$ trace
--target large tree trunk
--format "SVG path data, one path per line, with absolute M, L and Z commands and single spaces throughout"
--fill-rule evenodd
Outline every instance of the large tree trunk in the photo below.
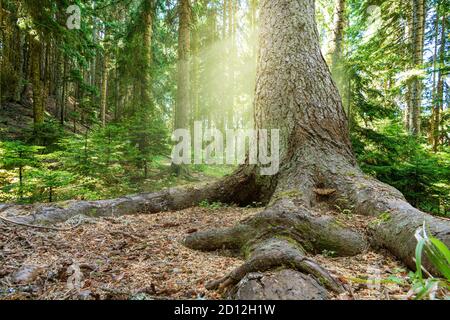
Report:
M 199 250 L 231 249 L 241 251 L 246 259 L 245 263 L 225 277 L 209 284 L 207 288 L 225 290 L 234 298 L 247 299 L 328 299 L 331 292 L 344 292 L 345 286 L 333 277 L 309 255 L 327 250 L 332 251 L 339 255 L 354 255 L 366 250 L 370 245 L 387 249 L 412 268 L 416 242 L 413 232 L 425 222 L 433 235 L 450 245 L 450 222 L 421 212 L 407 203 L 399 191 L 363 174 L 356 164 L 347 129 L 347 121 L 338 92 L 320 50 L 314 15 L 314 0 L 260 0 L 260 37 L 255 102 L 255 125 L 257 129 L 280 129 L 280 172 L 273 176 L 259 176 L 259 166 L 244 165 L 234 174 L 220 181 L 197 187 L 185 187 L 166 190 L 158 193 L 133 196 L 112 200 L 72 203 L 50 207 L 34 206 L 33 215 L 13 218 L 21 222 L 49 222 L 60 221 L 81 213 L 93 215 L 112 215 L 182 209 L 206 200 L 245 205 L 254 201 L 264 201 L 266 209 L 230 228 L 198 232 L 188 236 L 184 242 L 186 246 Z M 355 214 L 365 215 L 371 222 L 368 232 L 364 234 L 337 221 L 327 210 L 343 200 Z M 13 215 L 22 210 L 31 210 L 26 207 L 11 206 L 0 208 L 3 213 Z M 430 272 L 437 272 L 426 260 L 424 265 Z

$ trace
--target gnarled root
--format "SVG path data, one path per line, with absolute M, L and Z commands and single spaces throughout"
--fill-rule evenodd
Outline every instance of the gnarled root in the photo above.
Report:
M 185 245 L 198 250 L 241 249 L 246 257 L 246 262 L 225 277 L 207 284 L 207 288 L 223 292 L 227 291 L 234 295 L 241 291 L 235 288 L 242 288 L 243 283 L 249 284 L 247 277 L 252 274 L 282 269 L 290 269 L 289 274 L 304 287 L 310 288 L 309 298 L 323 299 L 326 295 L 322 289 L 316 290 L 320 286 L 337 293 L 344 291 L 344 287 L 312 259 L 307 256 L 306 252 L 320 252 L 324 250 L 333 251 L 340 255 L 353 255 L 361 252 L 366 249 L 368 245 L 364 236 L 341 225 L 332 217 L 324 215 L 318 215 L 289 199 L 285 198 L 279 200 L 271 207 L 231 228 L 199 232 L 188 236 L 185 240 Z M 255 292 L 255 299 L 258 295 L 271 296 L 275 293 L 267 293 Z M 273 275 L 266 274 L 264 279 L 273 279 Z M 247 290 L 246 297 L 252 298 Z M 289 285 L 284 290 L 292 290 Z M 274 288 L 265 287 L 269 291 Z M 243 279 L 247 279 L 242 283 Z
M 315 278 L 310 275 L 290 269 L 280 269 L 261 273 L 250 273 L 243 278 L 234 288 L 230 293 L 230 297 L 239 300 L 327 300 L 331 298 L 329 293 Z
M 255 272 L 262 272 L 278 268 L 290 268 L 310 275 L 320 283 L 330 290 L 340 293 L 344 290 L 343 286 L 330 276 L 326 270 L 321 267 L 313 260 L 305 256 L 305 252 L 301 246 L 292 242 L 288 239 L 276 238 L 271 238 L 257 244 L 254 248 L 251 248 L 247 261 L 242 265 L 233 271 L 227 276 L 218 281 L 208 284 L 208 289 L 218 289 L 223 290 L 230 286 L 235 285 L 244 278 L 247 274 Z
M 394 188 L 378 181 L 361 175 L 357 175 L 353 177 L 346 177 L 338 182 L 341 187 L 349 197 L 354 204 L 356 213 L 377 218 L 370 226 L 371 243 L 377 247 L 381 247 L 387 249 L 411 268 L 415 270 L 415 264 L 414 259 L 417 242 L 414 235 L 417 229 L 421 227 L 425 224 L 430 234 L 441 240 L 448 246 L 450 246 L 450 220 L 429 215 L 411 206 L 400 192 Z M 424 265 L 427 270 L 436 275 L 437 271 L 426 257 L 424 257 Z
M 340 255 L 352 255 L 360 253 L 368 247 L 368 243 L 363 235 L 340 224 L 334 217 L 317 214 L 301 205 L 296 205 L 292 199 L 284 198 L 262 212 L 238 224 L 232 228 L 213 230 L 198 232 L 188 236 L 184 242 L 186 246 L 198 250 L 211 251 L 221 249 L 230 249 L 243 248 L 250 240 L 255 241 L 276 235 L 289 237 L 300 244 L 309 251 L 319 253 L 325 250 L 333 251 Z
M 248 198 L 250 194 L 258 194 L 254 183 L 252 175 L 247 174 L 247 169 L 243 167 L 239 169 L 236 173 L 222 180 L 193 186 L 184 186 L 166 189 L 155 193 L 147 193 L 128 196 L 115 199 L 94 201 L 70 201 L 51 204 L 21 205 L 4 205 L 0 207 L 0 214 L 16 222 L 20 223 L 48 225 L 63 222 L 77 215 L 84 215 L 93 217 L 112 216 L 117 216 L 142 213 L 146 214 L 174 210 L 179 210 L 194 206 L 204 200 L 211 201 L 218 201 L 226 203 L 231 202 L 238 203 Z M 236 190 L 241 190 L 243 189 L 247 191 L 237 195 Z

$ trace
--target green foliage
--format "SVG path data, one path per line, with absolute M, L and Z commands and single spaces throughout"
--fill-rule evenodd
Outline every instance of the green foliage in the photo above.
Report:
M 37 163 L 36 154 L 41 148 L 36 146 L 29 146 L 19 141 L 14 141 L 10 142 L 0 142 L 0 167 L 7 170 L 18 170 L 17 175 L 11 184 L 7 185 L 3 188 L 3 191 L 10 192 L 16 191 L 21 202 L 24 198 L 24 194 L 27 190 L 24 181 L 24 174 L 26 169 L 32 167 Z
M 36 153 L 43 148 L 36 146 L 31 146 L 27 145 L 22 142 L 18 141 L 7 141 L 3 142 L 0 142 L 0 156 L 1 154 L 0 163 L 3 169 L 12 170 L 26 167 L 27 166 L 33 166 L 36 162 Z
M 450 155 L 446 152 L 433 154 L 427 146 L 405 132 L 399 123 L 388 120 L 377 122 L 377 130 L 362 128 L 355 129 L 352 136 L 356 154 L 361 167 L 365 172 L 374 176 L 378 179 L 399 189 L 413 205 L 429 212 L 440 215 L 449 215 L 450 191 Z
M 145 176 L 143 172 L 143 161 L 147 162 L 146 173 L 150 172 L 154 168 L 161 170 L 160 163 L 168 153 L 167 134 L 161 127 L 155 126 L 141 132 L 137 135 L 132 123 L 109 124 L 106 128 L 98 127 L 81 134 L 49 135 L 42 135 L 41 142 L 48 141 L 47 146 L 35 146 L 16 141 L 0 142 L 0 182 L 2 186 L 0 190 L 0 201 L 38 202 L 74 199 L 97 199 L 133 193 L 146 187 Z M 170 181 L 165 181 L 161 184 L 155 182 L 151 187 L 163 187 Z M 147 143 L 143 145 L 139 139 L 143 139 Z M 54 132 L 49 129 L 45 132 Z M 47 128 L 52 128 L 50 123 Z
M 428 299 L 433 299 L 438 289 L 450 290 L 450 251 L 445 244 L 438 239 L 429 235 L 424 224 L 423 228 L 417 230 L 416 234 L 417 244 L 415 254 L 416 268 L 416 272 L 410 274 L 410 277 L 412 285 L 412 293 L 417 300 Z M 423 253 L 425 253 L 433 265 L 444 278 L 443 279 L 430 276 L 426 278 L 422 275 L 424 270 L 422 260 Z
M 43 170 L 36 170 L 30 174 L 30 178 L 36 180 L 35 185 L 38 190 L 41 190 L 40 195 L 42 198 L 46 192 L 48 196 L 48 202 L 52 202 L 56 200 L 57 190 L 68 186 L 74 181 L 74 176 L 71 172 L 57 170 L 41 169 Z
M 324 249 L 322 252 L 322 254 L 324 257 L 328 257 L 329 258 L 334 257 L 336 256 L 336 252 L 334 251 Z
M 413 205 L 427 212 L 444 216 L 450 214 L 450 154 L 447 146 L 449 125 L 448 112 L 448 101 L 441 106 L 443 113 L 440 120 L 440 132 L 441 142 L 438 152 L 433 152 L 429 140 L 432 131 L 430 127 L 434 93 L 434 80 L 440 72 L 447 75 L 446 65 L 426 58 L 420 71 L 423 84 L 422 111 L 422 135 L 415 137 L 406 132 L 404 125 L 411 79 L 415 78 L 411 60 L 411 44 L 405 33 L 405 24 L 412 14 L 411 6 L 402 1 L 383 1 L 379 2 L 348 0 L 347 7 L 349 25 L 345 31 L 345 42 L 347 46 L 338 69 L 339 74 L 333 74 L 344 100 L 344 107 L 349 117 L 352 141 L 360 165 L 365 172 L 399 189 Z M 425 51 L 434 51 L 436 34 L 435 21 L 448 11 L 448 6 L 441 1 L 431 1 L 428 5 L 426 32 Z M 379 8 L 379 25 L 368 35 L 368 29 L 373 22 L 369 8 L 374 5 Z M 448 55 L 444 55 L 444 62 L 448 61 Z
M 33 126 L 33 128 L 29 128 L 25 130 L 23 134 L 27 143 L 36 145 L 40 145 L 45 147 L 47 152 L 57 149 L 56 143 L 65 135 L 63 128 L 53 119 L 49 119 L 42 124 Z
M 199 205 L 200 207 L 205 208 L 212 210 L 214 210 L 222 208 L 228 207 L 228 205 L 220 202 L 209 202 L 208 200 L 204 200 L 199 203 Z

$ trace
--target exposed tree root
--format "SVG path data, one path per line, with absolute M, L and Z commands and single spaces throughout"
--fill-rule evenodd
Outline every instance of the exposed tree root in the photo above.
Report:
M 263 273 L 250 273 L 230 292 L 230 296 L 238 300 L 250 300 L 254 299 L 261 300 L 325 300 L 330 299 L 330 294 L 316 279 L 309 275 L 290 269 L 281 269 Z
M 215 250 L 224 248 L 231 249 L 242 249 L 256 242 L 275 236 L 287 236 L 300 244 L 309 251 L 318 252 L 329 250 L 341 255 L 353 255 L 361 252 L 367 247 L 367 243 L 363 235 L 340 225 L 336 219 L 330 216 L 315 214 L 305 208 L 295 205 L 293 200 L 285 198 L 253 217 L 242 222 L 233 228 L 208 231 L 195 233 L 186 238 L 185 243 L 188 247 L 199 250 Z
M 343 287 L 329 275 L 327 271 L 322 268 L 313 260 L 305 256 L 303 248 L 287 239 L 277 238 L 272 238 L 261 242 L 251 248 L 247 260 L 243 265 L 236 269 L 220 281 L 207 285 L 212 289 L 224 289 L 239 282 L 248 274 L 254 272 L 262 272 L 277 268 L 290 268 L 313 276 L 317 281 L 330 290 L 340 293 L 343 291 Z
M 425 223 L 430 233 L 441 240 L 448 246 L 450 246 L 450 220 L 429 215 L 411 206 L 400 192 L 394 188 L 371 178 L 360 175 L 353 177 L 347 177 L 340 181 L 341 189 L 344 189 L 349 198 L 354 205 L 356 213 L 370 216 L 378 218 L 370 226 L 372 244 L 376 246 L 386 248 L 407 265 L 413 269 L 415 268 L 414 258 L 417 241 L 414 236 L 417 229 Z M 436 275 L 437 271 L 425 257 L 424 263 L 426 268 Z
M 263 272 L 276 269 L 292 269 L 289 273 L 304 286 L 315 288 L 319 284 L 329 290 L 339 293 L 345 288 L 337 281 L 330 276 L 328 272 L 307 256 L 306 252 L 321 252 L 325 250 L 333 251 L 340 255 L 353 255 L 364 251 L 368 245 L 365 239 L 364 235 L 340 225 L 334 217 L 314 213 L 302 205 L 294 203 L 299 199 L 281 198 L 267 209 L 232 228 L 215 230 L 196 233 L 189 236 L 185 239 L 185 245 L 191 248 L 201 250 L 214 250 L 223 248 L 232 249 L 240 249 L 247 260 L 243 265 L 232 272 L 227 276 L 207 285 L 209 289 L 217 289 L 223 292 L 228 290 L 234 296 L 248 279 L 240 283 L 247 275 L 257 272 Z M 323 290 L 312 291 L 316 292 L 310 298 L 324 299 Z M 288 285 L 284 290 L 292 290 Z M 256 292 L 254 298 L 262 293 Z M 248 291 L 246 297 L 251 298 Z M 286 292 L 280 294 L 285 296 Z
M 65 228 L 50 227 L 48 226 L 35 225 L 24 223 L 18 222 L 4 217 L 0 215 L 0 220 L 4 222 L 24 227 L 40 229 L 46 230 L 59 231 L 70 231 L 78 227 L 81 223 L 81 217 L 79 220 L 77 224 L 71 227 Z
M 53 204 L 19 205 L 6 205 L 0 208 L 0 212 L 11 221 L 19 223 L 38 225 L 54 224 L 65 221 L 79 214 L 92 217 L 117 216 L 144 213 L 142 214 L 154 213 L 172 210 L 179 210 L 194 206 L 204 200 L 210 201 L 235 202 L 239 203 L 241 199 L 249 199 L 249 194 L 258 194 L 254 183 L 245 172 L 243 168 L 234 175 L 222 180 L 195 186 L 185 186 L 166 189 L 159 192 L 133 195 L 123 197 L 115 199 L 94 201 L 70 201 Z M 247 192 L 234 193 L 230 190 L 247 190 Z

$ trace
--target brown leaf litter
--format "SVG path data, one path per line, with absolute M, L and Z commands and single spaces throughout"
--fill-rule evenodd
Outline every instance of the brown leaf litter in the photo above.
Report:
M 0 299 L 220 299 L 219 293 L 205 289 L 205 283 L 225 275 L 243 263 L 242 259 L 225 252 L 199 252 L 184 247 L 181 242 L 186 235 L 201 230 L 231 226 L 237 222 L 256 213 L 259 209 L 229 208 L 210 209 L 194 207 L 186 210 L 148 215 L 134 215 L 112 218 L 88 219 L 77 228 L 69 231 L 42 230 L 0 223 Z M 333 258 L 330 251 L 314 257 L 335 276 L 348 286 L 350 292 L 333 298 L 338 299 L 406 299 L 407 287 L 393 283 L 370 284 L 371 274 L 382 280 L 393 276 L 406 278 L 406 268 L 387 254 L 368 252 L 352 257 Z M 353 218 L 356 227 L 361 227 L 361 219 Z

